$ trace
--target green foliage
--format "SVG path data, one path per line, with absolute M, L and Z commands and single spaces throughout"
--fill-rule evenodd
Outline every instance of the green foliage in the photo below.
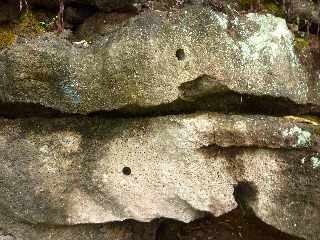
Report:
M 39 20 L 38 22 L 37 16 L 30 11 L 28 11 L 28 12 L 21 16 L 19 20 L 19 23 L 17 27 L 17 31 L 22 34 L 37 33 L 45 32 L 44 31 L 44 30 L 39 24 Z
M 263 4 L 267 11 L 274 15 L 279 17 L 283 17 L 285 16 L 284 9 L 283 10 L 282 5 L 277 4 L 277 2 L 271 1 L 265 1 Z
M 239 2 L 241 9 L 246 10 L 250 9 L 252 6 L 253 5 L 257 3 L 257 0 L 240 0 Z
M 0 26 L 0 49 L 10 46 L 15 42 L 17 36 L 22 36 L 26 37 L 35 36 L 43 33 L 49 31 L 55 30 L 57 17 L 55 16 L 49 16 L 44 12 L 34 12 L 29 9 L 28 11 L 21 15 L 16 23 L 9 23 L 3 26 Z
M 46 31 L 50 31 L 53 30 L 56 24 L 57 18 L 57 16 L 53 16 L 55 17 L 44 19 L 39 21 L 38 23 L 41 28 Z
M 241 9 L 246 11 L 249 10 L 261 9 L 267 12 L 279 17 L 283 17 L 285 16 L 285 12 L 284 11 L 283 6 L 279 1 L 275 0 L 239 0 L 240 7 Z
M 302 49 L 308 47 L 310 44 L 310 40 L 300 37 L 295 37 L 295 47 L 299 49 Z

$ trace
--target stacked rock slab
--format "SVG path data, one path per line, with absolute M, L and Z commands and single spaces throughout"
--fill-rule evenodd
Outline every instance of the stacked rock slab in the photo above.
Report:
M 307 237 L 317 236 L 319 229 L 320 210 L 319 201 L 319 179 L 320 157 L 316 151 L 319 149 L 319 136 L 316 127 L 280 118 L 257 116 L 206 114 L 200 114 L 137 119 L 121 119 L 107 120 L 99 118 L 76 118 L 1 120 L 0 144 L 1 186 L 0 204 L 6 213 L 26 222 L 65 225 L 85 223 L 99 223 L 131 219 L 142 221 L 148 221 L 161 216 L 188 222 L 200 216 L 203 211 L 210 212 L 216 216 L 229 212 L 237 206 L 233 188 L 244 183 L 246 189 L 239 197 L 251 207 L 262 220 L 284 231 Z M 130 168 L 130 172 L 123 171 Z
M 182 101 L 186 104 L 204 96 L 235 92 L 241 96 L 260 96 L 289 100 L 298 106 L 319 105 L 319 89 L 295 54 L 293 38 L 284 20 L 268 15 L 251 14 L 235 16 L 215 12 L 209 8 L 197 6 L 169 12 L 150 11 L 115 24 L 104 33 L 96 35 L 94 42 L 72 42 L 49 33 L 33 39 L 21 39 L 13 46 L 0 51 L 0 101 L 6 104 L 37 104 L 66 113 L 71 116 L 60 118 L 40 118 L 0 119 L 0 227 L 0 238 L 11 239 L 72 239 L 78 234 L 80 239 L 154 239 L 155 225 L 150 225 L 147 236 L 133 238 L 135 223 L 102 225 L 106 234 L 101 234 L 99 224 L 130 219 L 147 222 L 163 217 L 189 222 L 207 212 L 219 216 L 232 210 L 238 206 L 252 210 L 260 219 L 282 231 L 309 239 L 317 239 L 320 233 L 320 154 L 319 127 L 317 122 L 294 117 L 280 117 L 210 113 L 180 114 L 154 117 L 110 118 L 76 115 L 71 113 L 87 114 L 98 111 L 124 110 L 125 114 L 132 108 L 144 109 Z M 89 226 L 77 224 L 95 224 Z
M 71 113 L 84 113 L 122 109 L 129 106 L 152 107 L 174 102 L 180 98 L 191 101 L 200 96 L 227 91 L 254 96 L 269 96 L 288 99 L 296 103 L 318 105 L 319 97 L 319 88 L 313 88 L 315 79 L 311 79 L 295 55 L 293 37 L 286 25 L 285 20 L 268 15 L 249 14 L 244 16 L 234 17 L 215 12 L 209 8 L 191 7 L 170 13 L 158 12 L 150 12 L 128 19 L 126 23 L 113 27 L 113 31 L 99 38 L 89 47 L 73 44 L 52 34 L 24 41 L 0 53 L 0 100 L 6 102 L 21 102 L 34 103 Z

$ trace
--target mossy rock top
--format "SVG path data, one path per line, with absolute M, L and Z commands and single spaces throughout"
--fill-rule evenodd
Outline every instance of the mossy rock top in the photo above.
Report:
M 319 95 L 316 89 L 309 89 L 308 81 L 310 80 L 294 51 L 294 38 L 288 29 L 284 20 L 268 14 L 250 14 L 233 18 L 204 7 L 190 7 L 182 10 L 176 10 L 171 13 L 151 12 L 128 19 L 126 24 L 121 24 L 112 31 L 98 38 L 91 44 L 83 42 L 73 43 L 52 34 L 47 34 L 15 45 L 0 54 L 0 99 L 4 102 L 27 102 L 36 103 L 66 112 L 87 113 L 97 111 L 109 111 L 123 108 L 132 105 L 148 107 L 171 103 L 188 95 L 187 91 L 194 91 L 191 95 L 195 97 L 227 90 L 241 94 L 287 98 L 298 104 L 318 104 Z

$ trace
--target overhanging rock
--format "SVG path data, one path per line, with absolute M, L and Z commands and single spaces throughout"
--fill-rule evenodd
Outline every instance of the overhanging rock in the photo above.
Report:
M 320 158 L 316 151 L 319 147 L 319 136 L 316 127 L 287 119 L 261 116 L 245 116 L 204 113 L 200 114 L 134 119 L 119 119 L 107 120 L 99 118 L 78 118 L 1 120 L 0 137 L 0 206 L 3 211 L 21 220 L 33 223 L 60 224 L 98 223 L 128 219 L 147 221 L 160 217 L 168 217 L 188 222 L 200 216 L 204 210 L 218 216 L 235 208 L 238 203 L 250 206 L 261 219 L 282 230 L 299 236 L 312 238 L 320 233 L 319 190 L 319 176 Z
M 189 7 L 169 13 L 153 11 L 128 19 L 126 23 L 114 26 L 108 34 L 99 37 L 87 49 L 51 34 L 20 42 L 0 53 L 0 101 L 5 102 L 19 102 L 34 103 L 71 113 L 85 113 L 121 109 L 127 106 L 151 107 L 173 102 L 180 98 L 189 101 L 188 95 L 191 89 L 193 97 L 217 93 L 228 90 L 241 94 L 260 96 L 282 97 L 298 104 L 318 104 L 319 96 L 317 88 L 311 88 L 313 81 L 305 71 L 294 51 L 294 40 L 284 20 L 270 15 L 248 14 L 244 16 L 229 16 L 215 12 L 211 8 Z M 187 82 L 188 92 L 184 92 L 184 87 Z

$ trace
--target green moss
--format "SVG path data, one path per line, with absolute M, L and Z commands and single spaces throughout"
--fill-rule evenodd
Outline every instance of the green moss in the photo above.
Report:
M 39 21 L 36 16 L 32 12 L 28 12 L 30 13 L 24 15 L 20 17 L 20 22 L 18 26 L 20 34 L 21 33 L 41 33 L 45 31 L 45 30 L 41 25 Z
M 49 15 L 49 13 L 41 11 L 34 12 L 30 10 L 28 12 L 20 16 L 19 22 L 15 23 L 9 23 L 0 27 L 0 49 L 7 47 L 11 45 L 15 42 L 17 36 L 28 37 L 33 37 L 49 31 L 54 31 L 56 27 L 56 16 L 53 15 Z
M 57 16 L 55 16 L 53 17 L 41 20 L 38 23 L 40 28 L 41 28 L 45 31 L 50 31 L 54 30 L 56 21 L 57 21 Z
M 263 4 L 266 10 L 270 13 L 276 16 L 280 17 L 284 17 L 285 14 L 284 13 L 282 6 L 279 6 L 281 5 L 274 3 L 276 2 L 269 1 L 271 2 L 267 1 L 269 2 L 264 2 Z
M 265 11 L 276 16 L 280 17 L 284 17 L 285 15 L 282 5 L 277 1 L 275 0 L 239 0 L 239 4 L 241 9 L 244 10 L 248 10 L 254 8 L 261 8 Z
M 172 33 L 174 31 L 172 27 L 173 26 L 168 23 L 166 23 L 162 25 L 162 29 L 161 29 L 164 34 L 168 35 Z
M 295 47 L 299 49 L 302 49 L 309 46 L 310 44 L 310 40 L 303 38 L 299 37 L 295 37 Z
M 0 49 L 4 48 L 5 47 L 10 46 L 15 42 L 16 36 L 12 31 L 8 30 L 1 30 L 0 28 Z
M 252 5 L 257 3 L 257 0 L 241 0 L 239 1 L 240 7 L 242 10 L 246 10 L 250 9 Z

